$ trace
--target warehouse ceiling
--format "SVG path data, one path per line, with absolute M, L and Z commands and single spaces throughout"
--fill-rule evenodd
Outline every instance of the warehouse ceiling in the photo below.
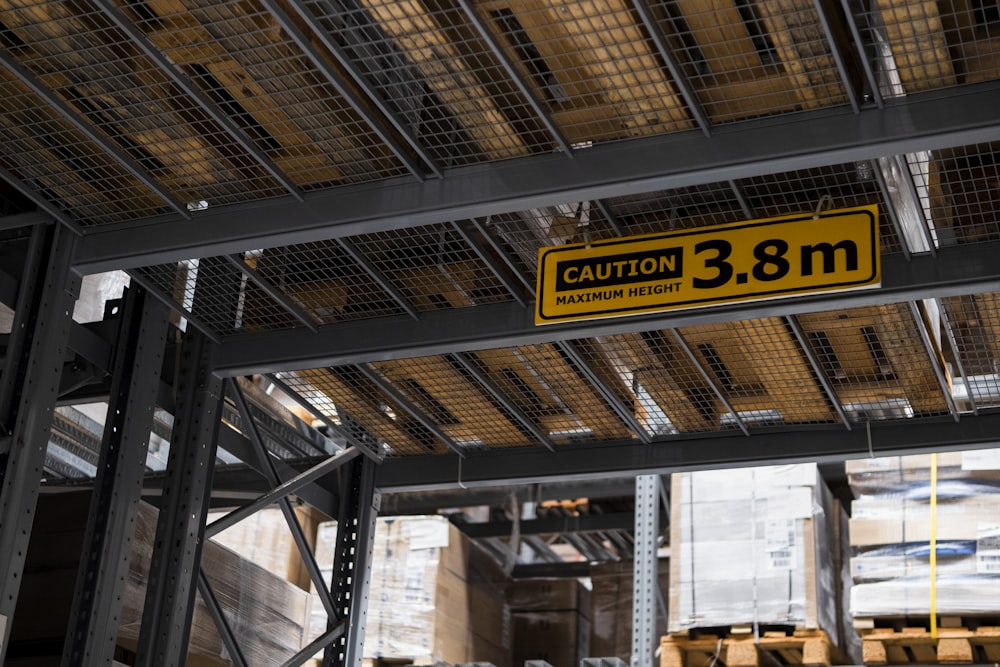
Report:
M 863 429 L 870 423 L 961 418 L 1000 406 L 1000 288 L 994 262 L 1000 239 L 1000 173 L 994 141 L 1000 141 L 1000 9 L 990 1 L 646 0 L 338 0 L 94 2 L 0 2 L 0 175 L 9 186 L 0 204 L 14 226 L 29 208 L 79 234 L 75 264 L 81 272 L 122 269 L 218 342 L 220 374 L 269 373 L 350 439 L 378 446 L 391 457 L 517 449 L 549 450 L 673 442 L 706 435 L 752 436 L 784 429 Z M 876 203 L 884 275 L 881 290 L 543 327 L 532 324 L 539 248 Z

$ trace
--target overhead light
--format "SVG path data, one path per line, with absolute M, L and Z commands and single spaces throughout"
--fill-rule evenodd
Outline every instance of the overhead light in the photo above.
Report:
M 207 210 L 209 206 L 208 202 L 205 200 L 199 200 L 195 201 L 189 202 L 186 205 L 187 209 L 192 212 L 195 212 Z

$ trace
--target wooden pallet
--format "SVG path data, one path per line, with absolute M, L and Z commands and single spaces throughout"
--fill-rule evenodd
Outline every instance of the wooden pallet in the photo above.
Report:
M 819 630 L 763 631 L 757 640 L 751 632 L 734 632 L 728 635 L 694 634 L 664 636 L 661 640 L 661 658 L 660 667 L 704 667 L 711 664 L 721 667 L 758 667 L 762 665 L 829 665 L 846 664 L 846 659 L 824 631 Z
M 925 627 L 884 628 L 880 627 L 859 630 L 862 637 L 862 660 L 865 665 L 950 664 L 1000 663 L 1000 626 L 981 626 L 976 628 L 960 627 L 942 627 L 938 629 L 936 639 L 932 638 L 930 630 Z

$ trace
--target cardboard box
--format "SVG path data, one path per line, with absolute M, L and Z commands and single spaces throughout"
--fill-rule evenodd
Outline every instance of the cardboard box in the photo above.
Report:
M 521 665 L 528 660 L 544 660 L 555 667 L 576 667 L 582 658 L 589 656 L 590 621 L 577 611 L 570 610 L 564 611 L 549 610 L 547 611 L 525 611 L 512 613 L 513 639 L 513 665 Z
M 634 577 L 632 562 L 612 562 L 594 566 L 591 571 L 592 590 L 591 597 L 591 617 L 590 656 L 595 657 L 618 657 L 626 663 L 630 662 L 632 633 Z M 661 558 L 658 563 L 658 581 L 660 591 L 666 600 L 669 584 L 669 561 Z M 667 622 L 659 611 L 656 616 L 656 636 L 667 634 Z
M 565 611 L 569 610 L 576 611 L 590 619 L 590 592 L 575 579 L 536 578 L 514 580 L 508 585 L 506 593 L 507 603 L 513 613 L 527 611 Z
M 491 556 L 473 543 L 442 516 L 417 517 L 381 517 L 376 522 L 367 623 L 363 654 L 366 659 L 457 663 L 490 662 L 499 667 L 510 667 L 511 619 L 505 600 L 506 575 Z M 336 533 L 323 525 L 318 532 L 318 562 L 332 562 L 332 538 Z M 321 629 L 314 624 L 313 633 Z
M 310 601 L 306 592 L 273 575 L 210 539 L 203 548 L 202 566 L 249 662 L 253 664 L 279 663 L 304 646 L 310 611 Z M 90 501 L 90 492 L 44 495 L 40 497 L 20 595 L 12 629 L 12 642 L 62 642 L 66 634 Z M 149 565 L 155 537 L 157 509 L 140 502 L 119 623 L 117 646 L 134 651 L 138 642 Z M 187 665 L 229 665 L 215 625 L 200 598 L 196 598 Z

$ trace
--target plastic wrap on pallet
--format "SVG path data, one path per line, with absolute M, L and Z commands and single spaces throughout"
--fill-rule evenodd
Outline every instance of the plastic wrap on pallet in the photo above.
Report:
M 670 630 L 674 632 L 696 627 L 726 626 L 739 624 L 788 625 L 823 629 L 835 644 L 840 644 L 838 616 L 842 561 L 838 558 L 840 542 L 830 523 L 835 502 L 820 478 L 815 464 L 794 465 L 674 474 L 672 482 L 672 545 Z
M 888 489 L 913 483 L 929 484 L 930 478 L 931 454 L 868 458 L 847 461 L 845 468 L 849 484 L 856 495 L 879 494 Z M 1000 482 L 1000 449 L 985 449 L 979 450 L 938 453 L 937 475 L 939 482 L 954 479 Z
M 905 577 L 874 583 L 855 584 L 851 593 L 851 613 L 856 617 L 897 616 L 908 615 L 930 615 L 930 577 Z M 939 575 L 936 579 L 936 614 L 941 615 L 956 615 L 995 614 L 1000 600 L 1000 575 L 971 574 L 967 575 Z
M 202 556 L 202 567 L 249 664 L 277 664 L 294 655 L 304 644 L 309 616 L 309 597 L 307 593 L 211 540 L 205 543 Z M 123 602 L 119 632 L 119 645 L 134 645 L 138 638 L 150 560 L 156 531 L 157 510 L 142 502 L 138 513 L 128 581 Z M 228 657 L 212 619 L 199 596 L 196 603 L 188 651 L 203 664 L 229 664 Z
M 859 550 L 850 560 L 851 575 L 856 583 L 881 581 L 902 577 L 929 577 L 931 573 L 930 562 L 930 546 L 928 542 L 909 543 Z M 936 546 L 936 572 L 941 575 L 972 574 L 977 573 L 976 540 L 954 541 L 938 542 Z
M 918 615 L 931 614 L 931 588 L 934 581 L 935 613 L 953 615 L 996 614 L 1000 594 L 1000 449 L 939 454 L 937 458 L 937 484 L 931 486 L 931 455 L 852 461 L 848 466 L 849 479 L 858 498 L 852 504 L 852 518 L 850 522 L 851 569 L 855 582 L 851 597 L 851 613 L 856 617 Z M 931 568 L 931 540 L 935 545 L 935 566 Z

